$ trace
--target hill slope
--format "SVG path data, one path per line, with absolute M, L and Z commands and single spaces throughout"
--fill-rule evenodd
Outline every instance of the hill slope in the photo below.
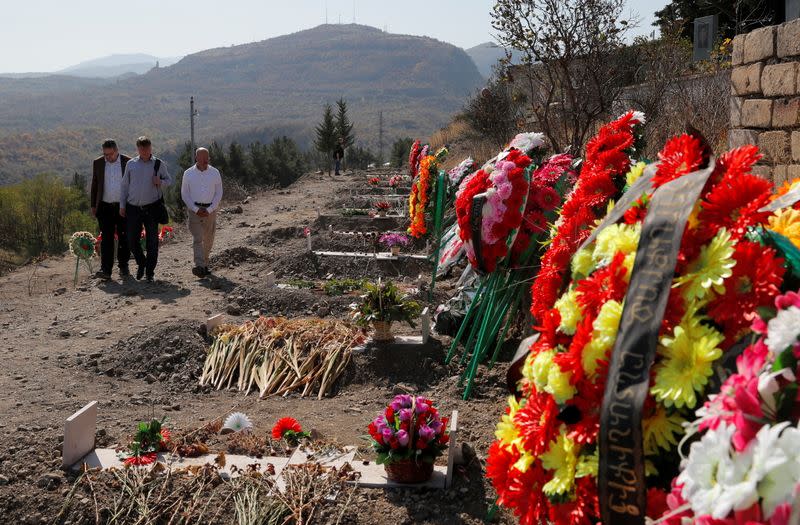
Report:
M 97 145 L 106 136 L 115 136 L 126 151 L 131 151 L 135 136 L 144 133 L 151 135 L 161 152 L 188 140 L 188 98 L 194 95 L 198 103 L 197 140 L 204 143 L 216 137 L 258 128 L 286 130 L 302 143 L 310 140 L 324 103 L 344 96 L 348 102 L 359 138 L 368 144 L 376 145 L 378 113 L 383 110 L 387 141 L 398 135 L 425 135 L 445 123 L 463 103 L 465 96 L 483 81 L 474 64 L 462 49 L 429 38 L 389 34 L 372 27 L 353 25 L 327 25 L 255 43 L 208 50 L 185 57 L 176 64 L 126 79 L 104 80 L 49 77 L 30 79 L 0 79 L 0 183 L 13 181 L 43 171 L 68 174 L 75 170 L 87 171 L 90 159 L 98 153 Z
M 465 50 L 473 61 L 481 74 L 485 78 L 489 78 L 493 72 L 492 67 L 497 65 L 498 61 L 506 56 L 506 50 L 494 43 L 490 42 L 486 42 Z M 520 60 L 519 53 L 514 52 L 512 55 L 512 63 L 516 63 Z

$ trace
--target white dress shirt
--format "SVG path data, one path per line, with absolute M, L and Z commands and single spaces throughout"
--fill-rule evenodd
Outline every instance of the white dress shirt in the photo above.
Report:
M 103 190 L 102 201 L 109 203 L 120 203 L 122 172 L 120 155 L 118 156 L 115 162 L 111 163 L 105 161 Z
M 211 203 L 207 210 L 210 213 L 216 211 L 221 201 L 223 193 L 221 174 L 217 169 L 210 165 L 202 172 L 195 164 L 184 172 L 182 181 L 181 196 L 187 208 L 195 213 L 199 212 L 199 207 L 194 203 Z

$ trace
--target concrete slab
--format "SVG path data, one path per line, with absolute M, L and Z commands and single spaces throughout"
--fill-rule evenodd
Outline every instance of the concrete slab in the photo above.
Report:
M 428 342 L 430 335 L 430 314 L 429 307 L 425 307 L 421 312 L 420 321 L 421 336 L 422 340 L 422 344 L 426 344 Z
M 456 460 L 456 451 L 460 450 L 460 444 L 458 449 L 456 447 L 458 428 L 458 410 L 454 410 L 448 423 L 448 429 L 450 437 L 447 459 L 447 461 L 445 488 L 449 488 L 451 486 L 454 472 L 454 464 Z
M 358 481 L 351 482 L 361 487 L 370 488 L 400 488 L 409 489 L 420 488 L 443 489 L 446 487 L 447 472 L 445 466 L 434 466 L 434 471 L 430 480 L 424 483 L 414 484 L 397 483 L 389 480 L 386 475 L 384 466 L 371 462 L 361 462 L 353 465 L 354 470 L 360 473 L 361 475 Z
M 66 419 L 64 430 L 64 441 L 62 449 L 62 466 L 68 468 L 94 449 L 95 442 L 97 411 L 97 401 L 92 401 Z
M 365 252 L 348 252 L 326 251 L 314 251 L 313 253 L 318 256 L 344 257 L 367 258 L 371 258 L 379 260 L 401 260 L 405 259 L 428 260 L 428 256 L 415 254 L 401 254 L 397 256 L 393 256 L 390 252 L 379 252 L 375 253 Z

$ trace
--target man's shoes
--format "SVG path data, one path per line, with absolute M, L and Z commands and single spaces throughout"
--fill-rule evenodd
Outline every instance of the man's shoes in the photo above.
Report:
M 127 268 L 120 268 L 119 273 L 120 277 L 124 279 L 130 278 L 131 277 L 130 270 Z
M 145 271 L 145 270 L 144 266 L 139 266 L 137 270 L 136 276 L 136 280 L 140 280 L 144 277 Z
M 146 280 L 149 283 L 153 283 L 154 281 L 154 275 L 147 275 Z
M 193 267 L 192 270 L 192 274 L 197 277 L 200 278 L 204 277 L 204 269 L 201 267 Z
M 95 277 L 96 278 L 105 281 L 107 281 L 111 279 L 111 274 L 101 270 L 101 271 L 96 272 Z
M 212 274 L 209 268 L 208 267 L 204 267 L 202 268 L 203 272 L 203 275 L 206 276 L 211 276 Z

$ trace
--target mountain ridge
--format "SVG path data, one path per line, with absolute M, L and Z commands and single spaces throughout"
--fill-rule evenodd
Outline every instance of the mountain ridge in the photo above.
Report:
M 310 141 L 324 104 L 345 97 L 361 143 L 376 148 L 378 112 L 383 111 L 386 143 L 401 135 L 423 136 L 442 126 L 484 80 L 464 50 L 429 37 L 391 34 L 369 26 L 328 24 L 253 43 L 209 49 L 183 57 L 178 63 L 124 79 L 82 79 L 71 77 L 51 77 L 20 79 L 0 78 L 0 87 L 4 92 L 0 104 L 0 183 L 14 181 L 45 170 L 66 176 L 77 170 L 85 172 L 102 139 L 112 135 L 130 152 L 136 135 L 149 134 L 161 151 L 179 146 L 188 139 L 188 99 L 194 95 L 200 113 L 197 122 L 198 144 L 223 136 L 266 127 L 278 130 L 284 127 L 303 144 Z

